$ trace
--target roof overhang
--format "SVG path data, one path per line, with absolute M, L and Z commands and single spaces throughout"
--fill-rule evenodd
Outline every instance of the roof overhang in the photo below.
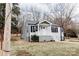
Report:
M 44 22 L 48 22 L 47 23 L 52 25 L 52 23 L 46 20 L 42 20 L 41 22 L 40 20 L 38 24 L 40 24 Z

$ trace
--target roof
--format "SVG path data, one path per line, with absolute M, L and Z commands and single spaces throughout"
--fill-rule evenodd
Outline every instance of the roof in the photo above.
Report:
M 39 21 L 27 20 L 27 23 L 30 25 L 37 25 L 35 24 L 39 23 Z
M 27 23 L 30 25 L 35 25 L 39 23 L 44 21 L 43 19 L 43 21 L 39 21 L 27 20 Z M 53 23 L 52 24 L 52 26 L 59 26 L 57 24 Z M 46 20 L 45 21 L 46 21 L 50 23 L 51 23 L 50 21 Z

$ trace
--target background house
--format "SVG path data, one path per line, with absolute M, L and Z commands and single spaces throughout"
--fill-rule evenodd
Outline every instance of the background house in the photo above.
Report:
M 30 20 L 26 20 L 26 22 L 23 22 L 21 30 L 21 38 L 27 40 L 27 41 L 31 41 L 31 37 L 32 35 L 36 35 L 39 36 L 39 41 L 49 41 L 53 40 L 58 41 L 64 40 L 64 33 L 62 28 L 55 24 L 52 24 L 50 21 L 46 20 L 36 21 Z

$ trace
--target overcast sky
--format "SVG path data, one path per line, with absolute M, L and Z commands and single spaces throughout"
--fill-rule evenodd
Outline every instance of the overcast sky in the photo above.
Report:
M 29 9 L 31 6 L 36 7 L 37 7 L 37 9 L 43 12 L 49 12 L 49 10 L 48 6 L 44 3 L 32 3 L 34 4 L 28 3 L 23 3 L 19 4 L 23 14 L 24 12 L 25 14 L 26 9 L 30 10 Z M 77 14 L 78 15 L 79 14 L 79 4 L 77 2 L 75 9 L 74 14 L 75 12 L 75 16 Z M 73 20 L 77 20 L 75 21 L 78 22 L 79 22 L 79 16 L 77 16 L 75 19 L 73 17 Z M 54 4 L 56 3 L 52 3 L 52 7 Z M 26 7 L 27 7 L 28 8 L 26 8 Z

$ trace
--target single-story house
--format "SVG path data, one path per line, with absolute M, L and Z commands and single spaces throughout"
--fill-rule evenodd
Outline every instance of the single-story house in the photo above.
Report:
M 58 41 L 64 40 L 64 33 L 63 28 L 59 27 L 58 25 L 54 24 L 47 20 L 35 21 L 27 21 L 29 20 L 23 22 L 25 23 L 22 24 L 21 33 L 21 38 L 27 40 L 27 41 L 31 41 L 31 37 L 32 35 L 36 35 L 39 36 L 39 41 L 49 41 L 53 40 Z

